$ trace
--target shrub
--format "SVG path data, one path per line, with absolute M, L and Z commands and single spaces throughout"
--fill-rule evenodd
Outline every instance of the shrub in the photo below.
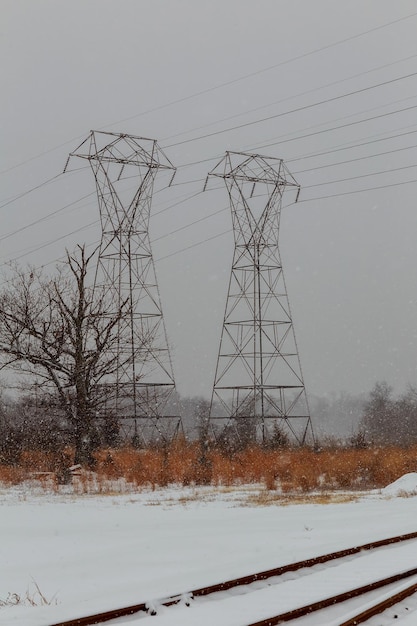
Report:
M 171 444 L 158 447 L 137 449 L 133 447 L 99 449 L 95 454 L 96 465 L 94 474 L 90 473 L 87 482 L 92 479 L 104 489 L 105 482 L 123 479 L 134 487 L 150 486 L 154 488 L 174 483 L 185 485 L 195 484 L 232 485 L 247 483 L 262 483 L 270 490 L 279 490 L 285 493 L 331 490 L 346 490 L 383 487 L 406 473 L 417 471 L 417 446 L 407 448 L 393 447 L 380 447 L 354 448 L 333 447 L 316 451 L 306 447 L 274 449 L 253 445 L 242 450 L 228 451 L 212 445 L 202 453 L 198 443 L 189 443 L 184 440 L 177 440 Z M 20 451 L 12 463 L 0 462 L 0 481 L 5 484 L 15 484 L 36 473 L 53 473 L 58 483 L 63 483 L 72 478 L 68 468 L 73 464 L 74 450 L 69 447 L 60 452 L 24 449 Z

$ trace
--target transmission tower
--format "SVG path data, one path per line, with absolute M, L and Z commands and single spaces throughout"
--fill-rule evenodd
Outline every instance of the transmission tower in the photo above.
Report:
M 205 186 L 212 178 L 223 179 L 229 196 L 234 236 L 234 253 L 210 409 L 209 427 L 217 438 L 225 437 L 245 441 L 256 439 L 265 442 L 272 438 L 295 441 L 301 444 L 313 440 L 313 432 L 278 245 L 280 218 L 283 196 L 291 190 L 298 199 L 299 186 L 287 169 L 282 160 L 253 154 L 226 152 L 225 156 L 208 175 Z
M 133 426 L 135 436 L 140 442 L 167 441 L 173 438 L 182 424 L 178 415 L 171 415 L 174 398 L 175 384 L 149 237 L 149 224 L 155 179 L 159 172 L 167 171 L 172 182 L 175 169 L 155 140 L 124 134 L 93 131 L 71 155 L 88 160 L 94 175 L 98 199 L 102 232 L 94 288 L 109 301 L 108 314 L 113 315 L 122 310 L 126 312 L 121 316 L 118 328 L 118 344 L 112 349 L 117 363 L 116 374 L 103 382 L 103 393 L 108 399 L 103 417 L 111 414 L 118 419 L 126 418 L 125 425 Z

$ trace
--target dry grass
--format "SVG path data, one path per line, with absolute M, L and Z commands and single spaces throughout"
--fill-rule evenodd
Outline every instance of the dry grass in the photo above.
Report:
M 302 494 L 281 494 L 277 492 L 267 490 L 245 495 L 240 503 L 249 506 L 262 506 L 279 505 L 281 506 L 299 504 L 337 504 L 349 502 L 353 502 L 357 500 L 357 496 L 351 493 L 350 494 L 334 492 L 317 493 L 308 495 Z
M 362 449 L 340 448 L 322 450 L 318 452 L 307 448 L 298 448 L 272 451 L 256 446 L 237 453 L 227 453 L 217 448 L 210 450 L 203 465 L 200 461 L 200 451 L 197 444 L 179 440 L 167 447 L 137 450 L 131 447 L 117 449 L 101 450 L 96 453 L 96 467 L 94 473 L 84 470 L 72 479 L 75 492 L 80 493 L 118 493 L 143 487 L 159 487 L 174 483 L 183 485 L 208 484 L 215 486 L 229 486 L 256 483 L 262 483 L 265 487 L 265 493 L 291 494 L 377 488 L 384 487 L 406 473 L 417 471 L 417 446 L 406 448 L 391 447 Z M 45 482 L 50 486 L 59 484 L 63 471 L 73 464 L 73 453 L 69 448 L 62 453 L 44 453 L 37 451 L 27 451 L 22 453 L 18 466 L 0 465 L 0 483 L 7 485 L 16 485 L 30 478 Z
M 4 599 L 0 598 L 0 607 L 23 605 L 36 606 L 49 606 L 59 604 L 55 596 L 50 599 L 46 598 L 35 581 L 32 584 L 33 588 L 28 589 L 23 595 L 16 593 L 9 592 Z
M 0 465 L 0 483 L 9 486 L 20 484 L 22 482 L 27 478 L 27 473 L 22 467 L 18 467 L 5 465 Z

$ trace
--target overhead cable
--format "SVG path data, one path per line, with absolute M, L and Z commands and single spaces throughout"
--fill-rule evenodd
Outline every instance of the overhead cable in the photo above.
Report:
M 415 58 L 417 54 L 415 54 L 402 58 L 396 61 L 385 64 L 335 81 L 306 90 L 267 104 L 232 115 L 214 121 L 203 125 L 162 138 L 161 142 L 170 140 L 180 136 L 186 134 L 205 128 L 259 111 L 303 96 L 308 95 L 329 87 L 352 80 L 361 76 L 363 76 L 397 64 Z
M 261 69 L 241 76 L 183 97 L 144 111 L 135 115 L 116 121 L 100 128 L 101 129 L 135 119 L 140 116 L 155 112 L 217 90 L 237 83 L 267 72 L 310 56 L 354 40 L 369 34 L 380 30 L 403 21 L 417 16 L 417 12 L 415 12 L 383 24 L 379 26 L 366 30 L 333 43 L 322 46 L 313 50 L 290 58 L 273 65 Z
M 215 136 L 228 132 L 251 126 L 292 114 L 306 110 L 328 103 L 347 97 L 361 93 L 390 84 L 416 76 L 417 72 L 413 72 L 393 79 L 349 92 L 313 103 L 309 104 L 276 114 L 217 131 L 209 133 L 164 146 L 162 147 L 165 149 L 189 143 L 203 139 Z

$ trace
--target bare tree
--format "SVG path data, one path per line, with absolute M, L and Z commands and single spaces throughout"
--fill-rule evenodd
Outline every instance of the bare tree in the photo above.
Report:
M 79 246 L 75 254 L 67 253 L 65 262 L 53 277 L 45 276 L 41 270 L 32 269 L 25 271 L 18 267 L 14 267 L 12 279 L 0 294 L 0 347 L 1 369 L 8 368 L 24 377 L 25 385 L 35 385 L 44 393 L 56 397 L 73 429 L 75 448 L 75 463 L 91 463 L 93 419 L 103 405 L 112 389 L 112 385 L 104 384 L 119 366 L 117 352 L 114 348 L 119 340 L 119 322 L 127 312 L 127 303 L 122 303 L 116 314 L 108 314 L 108 304 L 104 295 L 93 290 L 87 283 L 87 274 L 93 255 L 87 256 L 84 246 Z
M 361 422 L 361 428 L 368 441 L 379 445 L 394 444 L 400 444 L 402 425 L 399 416 L 397 403 L 393 396 L 393 388 L 384 381 L 382 382 L 377 382 L 374 387 L 370 392 L 368 401 L 364 404 L 364 410 Z
M 416 443 L 417 438 L 417 390 L 410 385 L 406 392 L 397 398 L 393 398 L 392 389 L 386 382 L 378 382 L 370 393 L 368 402 L 366 403 L 361 425 L 366 440 L 379 444 L 391 444 L 405 446 Z

